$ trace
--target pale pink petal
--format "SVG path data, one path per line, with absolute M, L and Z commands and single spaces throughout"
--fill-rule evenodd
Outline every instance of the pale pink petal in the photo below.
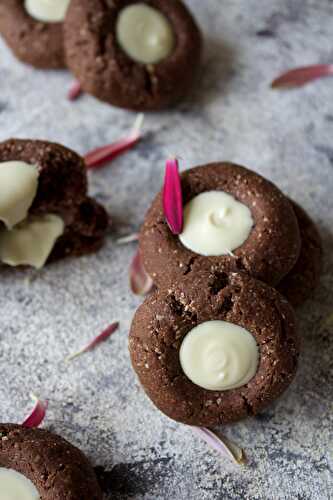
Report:
M 38 399 L 35 395 L 31 394 L 31 398 L 35 401 L 35 405 L 31 413 L 27 416 L 22 424 L 22 426 L 26 427 L 27 428 L 37 428 L 43 421 L 45 417 L 47 408 L 48 406 L 48 402 L 46 401 L 44 402 Z
M 140 141 L 141 137 L 144 115 L 140 114 L 137 118 L 135 122 L 134 126 L 127 137 L 113 143 L 95 149 L 89 152 L 85 156 L 85 162 L 88 169 L 96 169 L 113 160 L 117 157 L 133 147 Z
M 68 92 L 68 99 L 72 101 L 77 99 L 81 94 L 82 93 L 82 89 L 81 85 L 79 81 L 75 80 L 71 85 Z
M 96 348 L 100 343 L 104 342 L 117 330 L 119 326 L 119 322 L 114 322 L 104 330 L 90 342 L 84 347 L 75 353 L 67 357 L 66 360 L 69 361 L 83 354 Z
M 272 88 L 293 87 L 297 87 L 302 86 L 312 81 L 323 77 L 332 76 L 333 74 L 333 64 L 320 64 L 310 66 L 297 68 L 289 71 L 283 74 L 274 80 L 271 84 Z
M 132 292 L 137 295 L 146 295 L 153 289 L 154 285 L 153 281 L 147 273 L 144 268 L 139 250 L 138 250 L 133 259 L 130 268 L 130 284 Z
M 221 436 L 222 437 L 217 436 L 215 433 L 208 429 L 203 427 L 196 427 L 192 427 L 193 431 L 207 442 L 207 444 L 217 451 L 222 455 L 237 464 L 242 465 L 246 463 L 246 460 L 244 451 L 234 443 Z

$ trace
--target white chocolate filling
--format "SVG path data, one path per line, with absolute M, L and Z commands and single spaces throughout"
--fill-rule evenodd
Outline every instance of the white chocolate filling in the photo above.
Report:
M 180 362 L 185 375 L 195 384 L 205 389 L 223 391 L 240 387 L 248 383 L 256 373 L 259 360 L 259 351 L 255 340 L 251 333 L 238 325 L 222 321 L 215 320 L 202 323 L 195 327 L 185 336 L 180 349 Z
M 26 477 L 18 472 L 14 470 L 0 467 L 0 500 L 39 500 L 40 498 L 39 494 L 36 488 L 32 482 Z
M 137 62 L 144 64 L 156 64 L 170 55 L 175 45 L 175 37 L 173 29 L 168 19 L 159 11 L 144 3 L 136 3 L 123 9 L 119 14 L 116 25 L 116 35 L 117 41 L 123 51 L 132 59 Z
M 234 250 L 241 246 L 247 239 L 254 224 L 251 212 L 247 206 L 238 201 L 231 195 L 222 191 L 208 191 L 200 194 L 193 198 L 184 208 L 184 227 L 182 232 L 179 237 L 183 245 L 194 252 L 201 255 L 208 256 L 218 256 L 230 254 Z
M 59 216 L 51 214 L 36 216 L 30 216 L 20 224 L 11 230 L 4 230 L 0 232 L 0 261 L 11 266 L 26 265 L 32 266 L 38 269 L 42 268 L 46 262 L 53 248 L 58 237 L 62 235 L 64 231 L 64 222 Z
M 0 162 L 0 220 L 10 229 L 18 223 L 25 219 L 36 195 L 38 186 L 38 172 L 37 167 L 20 161 Z
M 25 0 L 25 8 L 29 15 L 35 19 L 43 22 L 50 23 L 63 22 L 65 18 L 68 7 L 70 3 L 70 0 Z

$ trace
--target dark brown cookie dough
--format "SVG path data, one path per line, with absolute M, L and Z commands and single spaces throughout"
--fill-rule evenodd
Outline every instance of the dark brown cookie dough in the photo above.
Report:
M 186 170 L 182 175 L 183 201 L 184 205 L 201 192 L 220 190 L 232 195 L 250 209 L 255 224 L 247 240 L 237 249 L 233 251 L 234 255 L 212 256 L 208 257 L 197 254 L 183 246 L 178 236 L 172 234 L 165 220 L 162 203 L 162 192 L 157 195 L 145 218 L 140 234 L 140 249 L 145 268 L 158 286 L 167 286 L 187 275 L 195 276 L 198 271 L 205 269 L 212 271 L 245 271 L 254 277 L 275 286 L 295 265 L 300 251 L 300 235 L 296 217 L 289 201 L 276 186 L 256 173 L 245 168 L 231 163 L 215 163 Z
M 295 307 L 302 305 L 306 300 L 310 298 L 319 284 L 322 265 L 323 249 L 320 235 L 315 224 L 306 212 L 296 203 L 292 202 L 295 213 L 299 223 L 301 238 L 301 250 L 300 255 L 294 267 L 288 274 L 279 284 L 277 288 L 289 301 Z
M 58 215 L 62 218 L 65 224 L 64 234 L 58 239 L 48 261 L 57 260 L 66 256 L 78 256 L 96 251 L 101 247 L 109 225 L 109 216 L 103 207 L 87 195 L 87 170 L 83 158 L 71 150 L 61 145 L 45 141 L 32 140 L 10 139 L 0 144 L 0 162 L 15 161 L 22 161 L 37 166 L 39 174 L 37 194 L 29 211 L 29 215 L 40 215 L 50 213 Z
M 28 429 L 18 425 L 10 424 L 0 424 L 0 467 L 12 469 L 26 476 L 36 487 L 42 500 L 102 500 L 102 494 L 92 467 L 81 451 L 59 436 L 42 429 Z
M 77 213 L 72 224 L 66 228 L 64 235 L 59 238 L 49 258 L 49 261 L 58 260 L 67 256 L 79 256 L 97 252 L 103 244 L 105 236 L 110 224 L 108 215 L 104 208 L 93 199 L 87 197 L 78 208 Z
M 264 283 L 255 280 L 244 273 L 232 273 L 228 275 L 223 273 L 203 274 L 185 278 L 182 282 L 171 285 L 169 289 L 155 291 L 136 312 L 130 332 L 129 347 L 133 366 L 146 393 L 157 407 L 169 417 L 186 424 L 201 426 L 213 426 L 239 420 L 248 416 L 256 414 L 275 399 L 288 387 L 296 372 L 299 348 L 293 310 L 284 297 Z M 222 320 L 239 325 L 249 331 L 254 337 L 259 348 L 259 362 L 256 374 L 247 384 L 236 389 L 222 391 L 206 390 L 190 381 L 182 370 L 179 358 L 180 347 L 186 334 L 197 325 L 210 320 Z
M 176 39 L 176 46 L 170 56 L 155 64 L 143 64 L 133 61 L 120 47 L 116 39 L 116 24 L 119 12 L 127 6 L 139 2 L 131 0 L 114 0 L 110 2 L 99 0 L 72 0 L 65 20 L 65 49 L 68 66 L 80 82 L 85 91 L 113 105 L 135 110 L 154 110 L 169 107 L 186 95 L 194 80 L 201 54 L 201 37 L 199 29 L 187 8 L 180 0 L 144 0 L 144 3 L 162 12 L 168 19 L 173 27 Z
M 48 69 L 55 69 L 66 67 L 63 44 L 63 23 L 45 23 L 37 20 L 29 15 L 24 6 L 24 0 L 1 0 L 0 5 L 0 33 L 3 37 L 10 48 L 18 59 L 37 68 Z

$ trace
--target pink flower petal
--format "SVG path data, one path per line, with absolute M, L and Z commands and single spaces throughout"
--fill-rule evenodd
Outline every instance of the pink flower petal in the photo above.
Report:
M 316 79 L 333 75 L 333 64 L 321 64 L 319 65 L 315 65 L 304 67 L 297 68 L 289 71 L 282 75 L 276 79 L 271 84 L 272 88 L 291 87 L 297 87 L 302 86 Z
M 243 450 L 234 443 L 228 440 L 224 437 L 220 437 L 210 430 L 206 428 L 202 427 L 196 427 L 192 427 L 194 432 L 206 441 L 209 446 L 216 450 L 222 455 L 235 463 L 239 465 L 244 465 L 246 462 L 245 454 Z
M 75 80 L 71 85 L 69 89 L 67 97 L 68 97 L 68 99 L 72 101 L 77 99 L 82 93 L 82 89 L 81 85 L 79 81 Z
M 153 281 L 147 273 L 144 268 L 139 250 L 138 250 L 133 259 L 130 268 L 130 285 L 132 292 L 136 295 L 142 295 L 142 296 L 146 295 L 153 289 L 154 285 Z
M 35 405 L 31 413 L 26 418 L 22 424 L 22 426 L 26 427 L 27 428 L 37 428 L 43 421 L 45 417 L 47 408 L 48 407 L 48 403 L 47 401 L 43 402 L 36 397 L 35 395 L 31 394 L 31 398 L 35 401 Z
M 181 182 L 179 171 L 178 159 L 173 159 L 166 162 L 166 167 L 163 194 L 163 207 L 165 218 L 172 233 L 176 235 L 181 233 L 183 228 L 183 206 Z
M 87 153 L 85 157 L 85 162 L 88 169 L 95 169 L 101 166 L 107 162 L 110 162 L 117 157 L 123 153 L 130 149 L 140 141 L 141 138 L 142 124 L 143 126 L 144 114 L 139 114 L 135 122 L 134 126 L 127 137 L 108 145 L 97 148 Z
M 92 350 L 97 347 L 100 343 L 104 342 L 117 330 L 119 326 L 119 322 L 114 322 L 104 330 L 88 344 L 84 347 L 75 353 L 67 357 L 66 360 L 69 361 L 87 352 Z

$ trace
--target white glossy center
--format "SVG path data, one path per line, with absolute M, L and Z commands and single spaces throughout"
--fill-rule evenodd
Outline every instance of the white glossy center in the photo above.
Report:
M 48 23 L 63 22 L 65 18 L 68 7 L 70 3 L 70 0 L 25 0 L 25 8 L 29 15 L 35 19 L 44 22 Z
M 0 467 L 0 500 L 39 500 L 40 498 L 39 494 L 35 486 L 28 478 L 14 470 Z
M 137 3 L 124 8 L 119 14 L 116 26 L 116 32 L 117 42 L 125 53 L 132 59 L 137 62 L 144 64 L 156 64 L 170 55 L 175 45 L 175 37 L 173 29 L 168 19 L 158 10 L 144 3 Z
M 56 241 L 64 232 L 64 222 L 59 216 L 51 214 L 37 216 L 30 216 L 21 223 L 11 230 L 2 230 L 0 233 L 0 261 L 11 266 L 28 265 L 39 269 L 43 267 L 52 251 Z
M 223 321 L 214 320 L 199 324 L 188 333 L 182 343 L 179 355 L 182 368 L 187 377 L 195 384 L 205 389 L 222 391 L 240 387 L 248 383 L 256 374 L 259 358 L 259 351 L 254 337 L 245 329 L 235 324 Z
M 254 224 L 251 212 L 247 206 L 237 200 L 231 195 L 222 191 L 208 191 L 200 194 L 193 198 L 184 208 L 184 225 L 183 232 L 179 235 L 180 240 L 184 246 L 198 254 L 206 256 L 215 256 L 226 255 L 241 246 L 247 239 Z
M 9 229 L 24 220 L 31 205 L 36 195 L 38 186 L 38 172 L 37 167 L 20 161 L 0 162 L 0 219 Z

